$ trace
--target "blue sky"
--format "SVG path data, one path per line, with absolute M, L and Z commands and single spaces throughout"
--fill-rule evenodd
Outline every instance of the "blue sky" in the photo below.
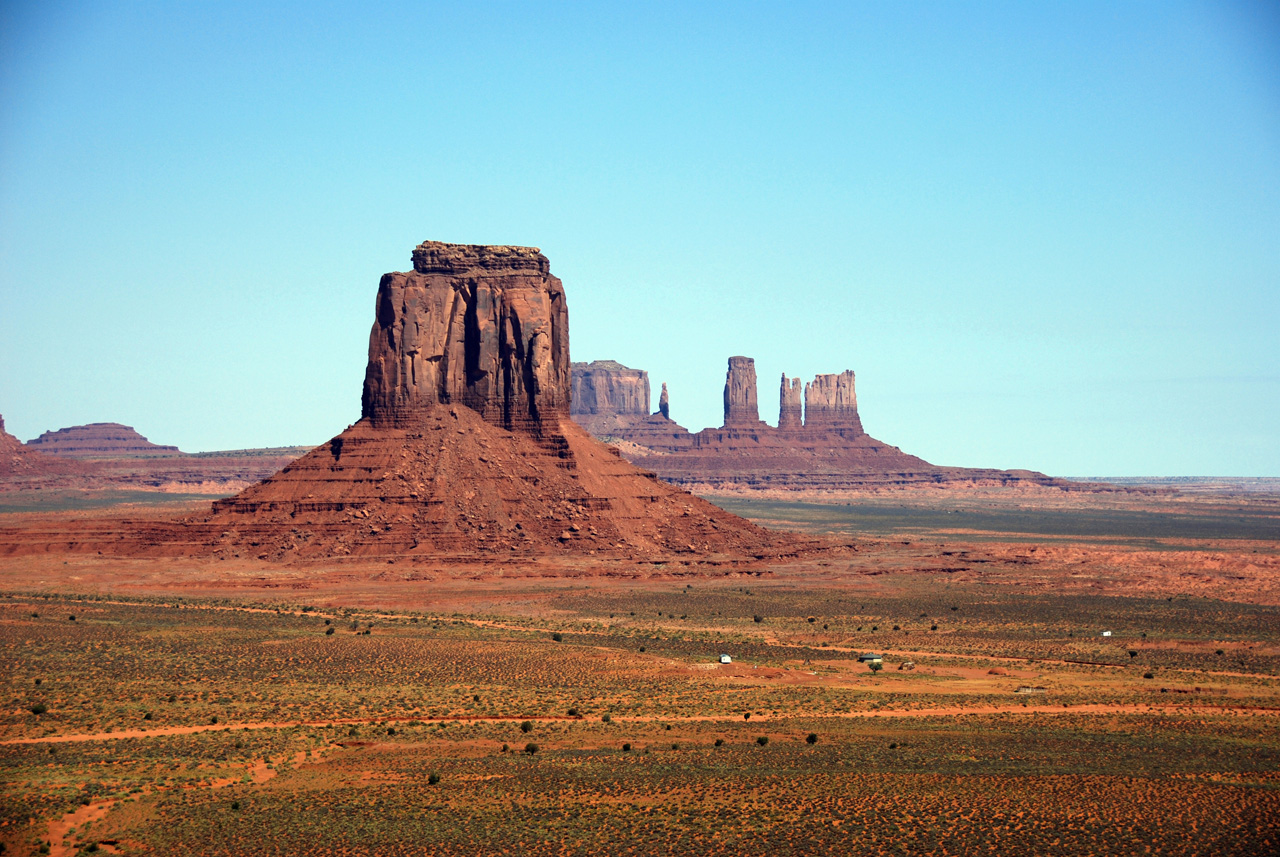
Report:
M 423 239 L 541 246 L 568 291 L 574 360 L 617 359 L 670 384 L 673 416 L 691 429 L 719 424 L 725 358 L 738 353 L 756 358 L 763 417 L 776 420 L 777 376 L 856 370 L 863 423 L 873 435 L 940 464 L 1030 468 L 1060 475 L 1280 475 L 1280 11 L 1269 3 L 783 3 L 507 4 L 182 3 L 49 3 L 0 6 L 0 413 L 19 438 L 86 421 L 119 421 L 188 451 L 321 442 L 356 420 L 378 277 L 408 267 L 410 250 Z

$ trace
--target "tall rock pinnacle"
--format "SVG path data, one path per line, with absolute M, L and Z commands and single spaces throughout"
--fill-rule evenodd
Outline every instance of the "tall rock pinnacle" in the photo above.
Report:
M 753 358 L 741 356 L 729 357 L 724 394 L 724 428 L 743 427 L 758 428 L 761 422 L 758 411 L 756 375 Z
M 780 396 L 780 404 L 778 426 L 779 430 L 798 430 L 802 428 L 802 381 L 798 378 L 788 380 L 784 372 L 781 377 Z
M 846 436 L 860 435 L 864 433 L 858 412 L 855 388 L 855 374 L 851 369 L 839 374 L 817 374 L 813 382 L 804 386 L 805 407 L 805 428 L 835 430 Z
M 670 419 L 669 398 L 667 384 L 664 382 L 661 387 L 661 392 L 659 402 L 659 412 L 664 419 Z
M 461 404 L 470 407 L 492 424 L 539 433 L 544 419 L 568 414 L 571 395 L 567 309 L 562 282 L 550 274 L 548 261 L 537 248 L 449 244 L 427 240 L 413 250 L 413 272 L 384 274 L 379 286 L 362 402 L 363 415 L 375 426 L 412 428 L 435 404 Z

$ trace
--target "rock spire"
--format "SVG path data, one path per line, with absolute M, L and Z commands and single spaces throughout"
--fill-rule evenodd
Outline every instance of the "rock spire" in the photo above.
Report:
M 753 358 L 741 356 L 729 357 L 724 392 L 724 428 L 740 427 L 757 428 L 761 423 L 758 411 L 756 373 Z
M 659 414 L 665 419 L 670 419 L 669 396 L 666 382 L 661 385 L 661 392 L 659 402 Z
M 803 427 L 802 412 L 802 382 L 798 377 L 789 381 L 785 373 L 781 376 L 780 397 L 780 404 L 778 426 L 779 430 L 799 430 Z

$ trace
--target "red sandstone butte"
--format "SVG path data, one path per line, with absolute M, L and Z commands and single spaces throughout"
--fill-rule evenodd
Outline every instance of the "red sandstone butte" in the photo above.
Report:
M 460 245 L 426 242 L 413 253 L 414 272 L 385 274 L 378 289 L 360 421 L 273 476 L 231 498 L 215 502 L 211 518 L 191 522 L 193 532 L 215 533 L 213 548 L 246 551 L 264 558 L 464 554 L 521 555 L 541 553 L 636 557 L 731 555 L 745 557 L 774 553 L 795 542 L 791 536 L 768 532 L 635 468 L 571 420 L 568 315 L 563 287 L 537 248 Z M 627 407 L 648 407 L 646 375 L 644 398 L 638 398 L 635 385 L 618 384 L 614 390 Z

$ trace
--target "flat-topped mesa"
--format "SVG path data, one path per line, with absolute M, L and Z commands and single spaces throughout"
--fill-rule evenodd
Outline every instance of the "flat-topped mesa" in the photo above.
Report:
M 180 450 L 176 446 L 154 444 L 130 426 L 104 422 L 68 427 L 53 431 L 47 431 L 38 437 L 28 441 L 27 446 L 45 453 L 73 458 L 127 458 L 179 454 Z
M 778 424 L 778 430 L 799 430 L 803 427 L 802 414 L 802 382 L 798 377 L 789 381 L 785 373 L 781 375 L 780 398 L 780 404 Z
M 814 381 L 804 386 L 805 412 L 805 428 L 836 431 L 847 438 L 864 434 L 857 408 L 855 385 L 855 374 L 851 369 L 839 374 L 820 374 L 815 376 Z
M 729 357 L 724 392 L 724 428 L 758 428 L 762 425 L 758 410 L 756 375 L 753 358 L 741 356 Z
M 548 261 L 537 248 L 447 244 L 428 240 L 412 251 L 414 271 L 385 274 L 380 281 L 363 393 L 362 414 L 376 427 L 414 428 L 435 404 L 463 404 L 494 425 L 541 434 L 543 419 L 568 415 L 571 396 L 567 308 L 562 282 L 550 274 Z
M 650 412 L 650 385 L 647 371 L 631 369 L 613 360 L 600 360 L 589 363 L 576 362 L 571 364 L 572 393 L 571 415 L 620 415 L 631 414 L 648 416 Z

